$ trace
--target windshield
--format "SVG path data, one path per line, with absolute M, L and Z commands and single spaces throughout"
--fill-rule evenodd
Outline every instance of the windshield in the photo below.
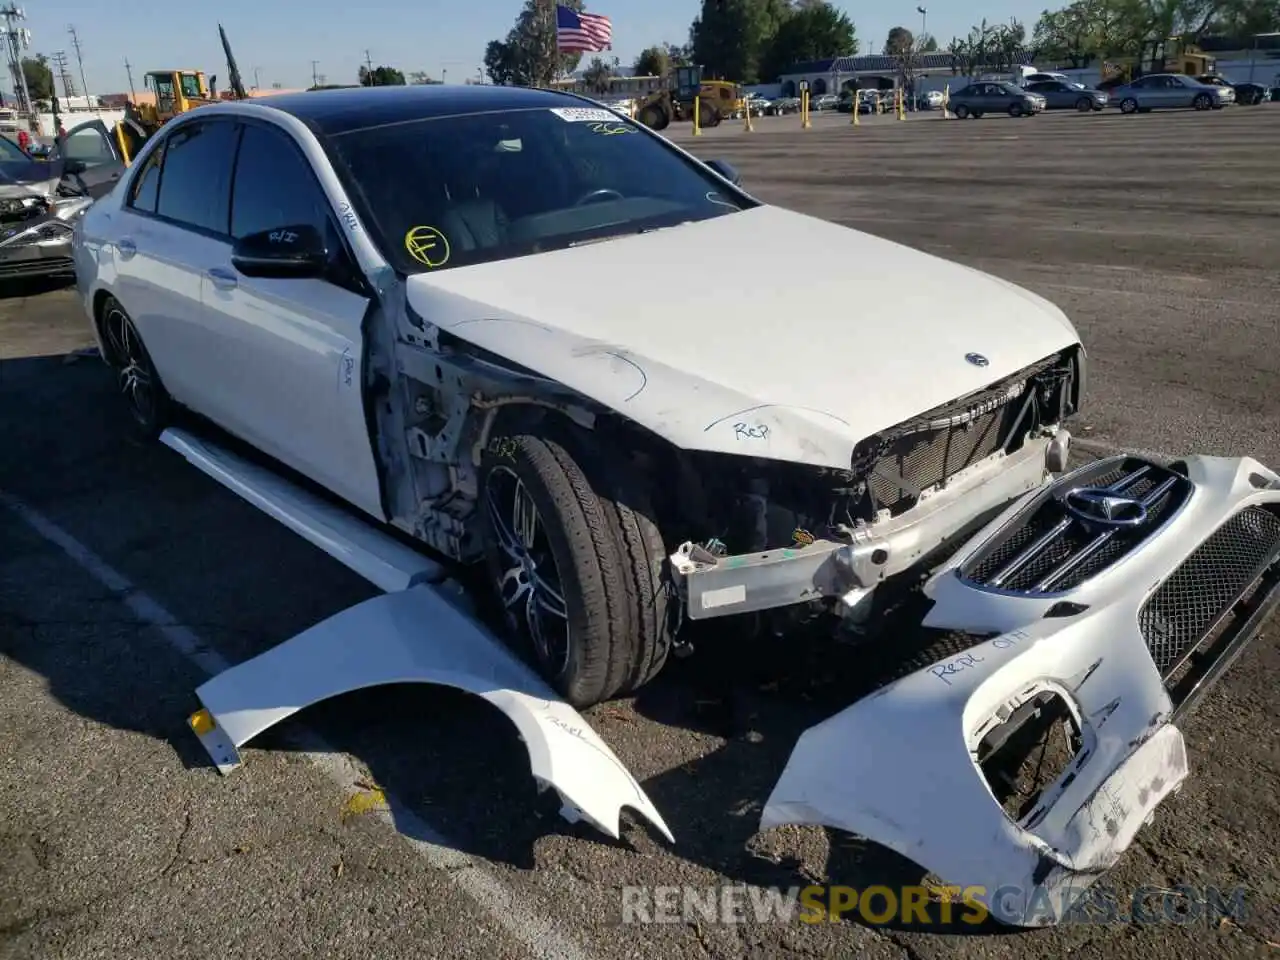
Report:
M 416 273 L 509 258 L 730 214 L 752 204 L 735 196 L 718 178 L 628 121 L 602 109 L 576 107 L 511 110 L 416 120 L 343 133 L 331 139 L 341 175 L 368 218 L 385 255 L 401 272 Z

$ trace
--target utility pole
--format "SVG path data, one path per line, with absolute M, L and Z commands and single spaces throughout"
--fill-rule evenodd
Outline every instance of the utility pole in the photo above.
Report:
M 318 60 L 312 60 L 311 62 L 313 74 L 313 86 L 319 86 L 318 73 L 317 75 Z
M 13 73 L 15 93 L 20 97 L 20 108 L 34 121 L 35 113 L 34 106 L 26 80 L 25 72 L 22 67 L 23 51 L 29 49 L 31 36 L 30 31 L 15 27 L 15 23 L 26 20 L 25 12 L 11 3 L 4 7 L 0 7 L 0 18 L 4 19 L 8 53 L 10 57 L 10 68 Z
M 374 75 L 372 62 L 369 49 L 365 49 L 365 54 L 366 76 L 370 86 L 376 85 L 376 80 Z
M 136 91 L 135 91 L 130 62 L 125 57 L 124 65 L 128 79 L 131 97 L 131 99 L 136 100 Z
M 71 109 L 70 99 L 77 94 L 75 88 L 67 69 L 67 56 L 64 51 L 57 51 L 51 55 L 50 59 L 57 69 L 57 76 L 61 79 L 64 90 L 64 94 L 68 99 L 68 110 Z
M 85 95 L 88 99 L 90 91 L 85 76 L 82 55 L 82 49 L 75 26 L 69 24 L 68 31 L 72 39 L 72 44 L 76 55 L 82 88 Z

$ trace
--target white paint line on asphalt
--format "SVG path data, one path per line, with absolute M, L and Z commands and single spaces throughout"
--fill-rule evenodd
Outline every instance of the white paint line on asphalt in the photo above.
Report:
M 451 845 L 446 837 L 403 804 L 387 794 L 389 810 L 378 814 L 434 868 L 444 871 L 506 932 L 530 950 L 533 956 L 550 960 L 591 960 L 582 945 L 556 930 L 553 923 L 523 901 L 507 884 Z M 231 667 L 229 662 L 161 605 L 61 527 L 16 498 L 0 490 L 0 503 L 115 595 L 144 624 L 152 628 L 176 650 L 208 675 L 215 675 Z M 370 778 L 352 759 L 324 743 L 319 736 L 307 730 L 291 739 L 291 745 L 302 748 L 304 756 L 337 784 L 346 795 L 358 791 L 358 782 Z

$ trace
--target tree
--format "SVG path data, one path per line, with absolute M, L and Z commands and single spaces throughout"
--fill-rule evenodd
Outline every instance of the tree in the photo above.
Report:
M 431 85 L 441 83 L 432 78 L 427 71 L 413 71 L 408 74 L 408 80 L 411 85 Z
M 582 74 L 582 79 L 592 91 L 598 94 L 604 94 L 609 91 L 612 79 L 616 74 L 618 66 L 618 60 L 615 56 L 609 62 L 596 55 Z
M 23 58 L 21 66 L 31 100 L 52 100 L 55 94 L 53 74 L 48 64 L 47 58 L 43 54 L 39 54 L 34 58 Z
M 767 45 L 760 61 L 759 77 L 765 81 L 772 81 L 782 74 L 789 66 L 796 63 L 856 54 L 858 50 L 855 27 L 847 15 L 824 0 L 804 0 L 803 5 L 783 21 Z
M 652 46 L 643 50 L 636 59 L 633 65 L 633 73 L 637 76 L 656 76 L 663 77 L 667 76 L 671 69 L 671 59 L 665 46 Z
M 889 31 L 883 51 L 886 56 L 900 57 L 909 53 L 914 49 L 915 39 L 911 31 L 901 26 L 895 26 Z
M 574 72 L 581 59 L 580 54 L 562 54 L 557 49 L 555 24 L 551 6 L 538 0 L 525 0 L 524 6 L 504 40 L 494 40 L 487 45 L 484 60 L 485 69 L 494 83 L 507 85 L 548 86 L 555 80 Z M 583 8 L 583 0 L 556 0 L 562 4 L 580 12 Z
M 709 77 L 730 79 L 742 83 L 757 83 L 760 76 L 760 62 L 768 44 L 784 21 L 794 13 L 789 0 L 703 0 L 700 14 L 693 22 L 690 29 L 690 43 L 694 60 L 703 66 Z
M 952 58 L 952 73 L 970 76 L 979 73 L 1008 71 L 1021 62 L 1026 51 L 1026 28 L 1015 18 L 1008 24 L 989 25 L 985 19 L 980 25 L 972 27 L 967 39 L 953 38 L 948 48 Z
M 381 86 L 406 85 L 405 75 L 397 69 L 387 66 L 380 65 L 370 70 L 364 66 L 360 67 L 358 77 L 361 86 Z

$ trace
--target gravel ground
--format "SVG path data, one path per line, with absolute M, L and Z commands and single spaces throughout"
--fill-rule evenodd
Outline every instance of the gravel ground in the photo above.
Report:
M 124 440 L 109 373 L 96 360 L 66 355 L 90 342 L 72 294 L 43 284 L 10 291 L 0 304 L 0 495 L 17 498 L 73 539 L 60 548 L 0 504 L 0 957 L 587 957 L 707 958 L 859 955 L 871 958 L 1228 957 L 1274 954 L 1280 934 L 1275 686 L 1280 662 L 1273 623 L 1187 725 L 1193 778 L 1159 813 L 1106 882 L 1120 892 L 1182 883 L 1249 887 L 1249 914 L 1241 923 L 1075 925 L 1033 933 L 942 933 L 875 929 L 855 923 L 622 925 L 620 888 L 625 885 L 797 884 L 829 879 L 862 887 L 901 878 L 903 865 L 848 838 L 812 828 L 754 834 L 758 811 L 800 731 L 848 701 L 836 683 L 815 682 L 812 661 L 754 650 L 738 668 L 735 710 L 705 657 L 677 663 L 637 699 L 589 711 L 589 719 L 643 784 L 679 840 L 674 848 L 630 823 L 620 843 L 565 824 L 536 796 L 515 731 L 491 708 L 433 687 L 354 694 L 308 711 L 255 741 L 243 770 L 222 779 L 208 768 L 183 719 L 194 706 L 193 688 L 220 662 L 236 663 L 373 594 L 351 574 L 163 449 L 131 447 Z M 1280 204 L 1273 159 L 1280 153 L 1280 105 L 1140 117 L 1051 115 L 1017 121 L 945 122 L 926 114 L 904 123 L 878 118 L 852 128 L 848 116 L 818 116 L 809 131 L 794 118 L 762 118 L 752 134 L 736 123 L 691 138 L 687 129 L 670 133 L 702 157 L 728 159 L 761 198 L 959 260 L 1027 286 L 1060 304 L 1078 325 L 1092 358 L 1088 408 L 1075 431 L 1090 451 L 1249 454 L 1280 465 Z M 803 283 L 805 251 L 772 249 L 763 237 L 755 270 L 792 270 Z M 861 286 L 877 282 L 850 265 L 851 306 Z M 835 680 L 845 667 L 824 662 L 820 680 Z

